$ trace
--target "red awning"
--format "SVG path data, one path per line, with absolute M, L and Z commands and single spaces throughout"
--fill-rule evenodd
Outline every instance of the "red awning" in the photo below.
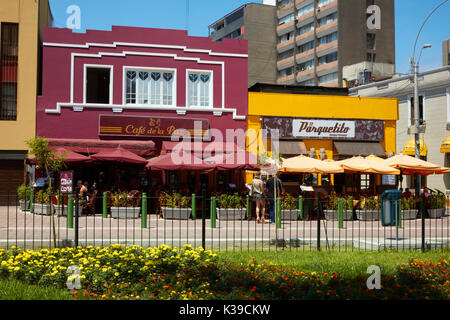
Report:
M 49 146 L 56 147 L 64 147 L 65 149 L 80 153 L 94 154 L 109 149 L 115 149 L 119 146 L 142 157 L 150 157 L 154 155 L 155 147 L 155 143 L 152 141 L 130 140 L 109 140 L 87 139 L 65 139 L 49 138 Z
M 244 149 L 240 148 L 233 142 L 189 142 L 165 141 L 162 143 L 161 154 L 173 152 L 173 151 L 180 152 L 181 150 L 186 151 L 197 153 L 213 155 L 221 153 L 233 153 L 239 151 L 243 151 Z
M 123 163 L 142 164 L 146 164 L 147 160 L 141 157 L 130 151 L 128 151 L 119 146 L 118 148 L 110 150 L 105 150 L 91 156 L 92 159 L 100 161 L 109 161 Z
M 188 154 L 178 157 L 178 154 L 168 153 L 170 154 L 164 154 L 149 160 L 146 166 L 147 169 L 156 170 L 182 170 L 205 171 L 212 171 L 215 169 L 215 165 L 212 165 L 207 163 L 193 154 Z
M 69 150 L 59 147 L 52 148 L 54 147 L 50 147 L 57 156 L 65 155 L 64 156 L 64 161 L 62 162 L 66 163 L 75 164 L 88 163 L 93 162 L 91 158 Z M 36 162 L 35 158 L 36 157 L 32 156 L 26 159 L 27 163 L 31 164 L 35 164 Z

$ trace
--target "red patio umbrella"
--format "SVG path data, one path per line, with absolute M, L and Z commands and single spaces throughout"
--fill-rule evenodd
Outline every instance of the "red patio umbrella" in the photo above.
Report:
M 105 150 L 91 156 L 92 159 L 100 161 L 106 161 L 124 163 L 137 164 L 141 164 L 143 165 L 147 163 L 147 160 L 141 157 L 130 151 L 126 150 L 119 146 L 115 149 Z
M 64 155 L 64 159 L 63 162 L 66 163 L 76 164 L 77 163 L 87 163 L 92 162 L 92 161 L 91 157 L 85 156 L 76 152 L 65 149 L 67 148 L 60 147 L 56 147 L 54 148 L 50 148 L 52 149 L 54 154 L 58 156 L 60 156 Z M 27 158 L 27 163 L 31 164 L 35 164 L 36 160 L 34 156 L 30 156 L 32 157 Z
M 205 171 L 213 171 L 215 168 L 215 166 L 207 163 L 193 154 L 187 154 L 177 157 L 176 158 L 175 154 L 169 153 L 150 159 L 147 163 L 146 168 L 153 170 L 182 170 Z
M 215 166 L 217 170 L 230 170 L 237 169 L 250 170 L 259 169 L 257 156 L 247 151 L 240 150 L 230 154 L 218 154 L 209 158 L 203 160 L 210 164 Z

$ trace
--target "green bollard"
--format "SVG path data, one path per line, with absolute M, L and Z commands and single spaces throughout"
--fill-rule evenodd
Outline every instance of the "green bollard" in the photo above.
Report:
M 34 199 L 34 190 L 32 187 L 30 194 L 30 213 L 34 213 L 34 205 L 33 207 Z
M 216 201 L 215 197 L 212 197 L 211 200 L 211 211 L 210 209 L 211 215 L 211 228 L 216 228 Z
M 73 222 L 74 204 L 73 196 L 74 195 L 70 194 L 68 196 L 68 200 L 67 219 L 67 227 L 68 229 L 72 229 L 73 227 Z
M 276 223 L 277 228 L 281 228 L 281 199 L 279 198 L 277 198 L 276 208 L 277 212 L 277 216 Z
M 299 215 L 299 219 L 302 220 L 303 220 L 303 198 L 300 194 L 298 201 Z
M 349 219 L 353 220 L 353 197 L 350 197 L 349 200 L 350 201 L 349 205 L 349 209 L 351 212 L 351 218 Z
M 103 195 L 102 212 L 102 216 L 103 218 L 107 218 L 108 217 L 107 204 L 107 192 L 104 192 Z
M 338 200 L 338 227 L 339 229 L 343 229 L 343 200 L 344 199 L 340 198 Z
M 142 207 L 141 224 L 141 228 L 145 229 L 146 227 L 147 229 L 147 194 L 145 193 L 143 193 L 142 198 Z
M 398 224 L 398 228 L 402 228 L 402 213 L 401 204 L 402 203 L 398 204 L 398 210 L 399 214 L 398 219 L 399 219 Z M 399 201 L 401 202 L 401 198 Z
M 192 199 L 191 203 L 192 207 L 192 219 L 195 220 L 196 220 L 196 195 L 194 194 L 192 194 Z
M 246 198 L 246 217 L 248 221 L 249 218 L 249 195 L 247 195 Z

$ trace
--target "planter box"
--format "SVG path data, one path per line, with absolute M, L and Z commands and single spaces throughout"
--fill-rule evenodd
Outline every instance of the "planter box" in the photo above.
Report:
M 187 220 L 191 217 L 192 209 L 193 208 L 174 208 L 162 207 L 162 215 L 164 219 L 186 220 Z
M 21 211 L 29 211 L 30 206 L 30 202 L 28 199 L 27 201 L 23 200 L 19 200 L 19 203 Z
M 401 212 L 401 216 L 403 220 L 413 220 L 417 218 L 418 213 L 418 209 L 413 209 L 411 210 L 402 210 Z
M 41 204 L 33 203 L 34 213 L 34 214 L 47 215 L 51 215 L 51 209 L 49 204 Z
M 339 220 L 338 219 L 338 211 L 336 210 L 324 210 L 324 212 L 326 220 L 335 221 Z M 343 210 L 343 220 L 348 221 L 352 220 L 352 216 L 353 212 L 352 210 Z
M 55 209 L 56 212 L 58 216 L 67 216 L 68 210 L 68 206 L 64 205 L 65 206 L 59 205 L 54 205 Z M 83 207 L 80 205 L 78 208 L 78 215 L 80 216 L 82 212 Z M 74 215 L 75 213 L 75 204 L 74 206 Z
M 356 210 L 357 218 L 358 220 L 367 221 L 376 221 L 380 220 L 381 211 L 379 210 Z
M 217 208 L 217 218 L 220 220 L 244 220 L 244 219 L 246 215 L 246 208 L 233 209 L 231 208 Z
M 445 214 L 445 208 L 439 208 L 437 209 L 427 209 L 429 217 L 429 218 L 434 219 L 438 219 L 444 216 Z
M 281 210 L 281 219 L 284 220 L 288 220 L 293 221 L 298 220 L 299 214 L 299 213 L 298 209 L 292 209 L 294 210 L 286 209 L 285 210 Z
M 140 211 L 141 207 L 111 207 L 111 216 L 112 218 L 125 219 L 135 219 L 139 218 Z

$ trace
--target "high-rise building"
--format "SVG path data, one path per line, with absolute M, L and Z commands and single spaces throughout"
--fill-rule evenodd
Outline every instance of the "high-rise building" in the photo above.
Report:
M 443 65 L 445 66 L 450 65 L 450 39 L 443 41 Z
M 48 0 L 9 0 L 0 2 L 0 138 L 0 203 L 6 203 L 9 199 L 1 196 L 10 193 L 14 197 L 17 186 L 24 182 L 24 161 L 28 152 L 28 148 L 25 141 L 34 137 L 36 128 L 36 97 L 40 89 L 40 78 L 39 74 L 40 66 L 40 54 L 41 36 L 44 27 L 52 24 L 52 16 Z
M 250 3 L 242 6 L 221 18 L 209 26 L 209 35 L 212 40 L 217 41 L 222 41 L 228 38 L 233 38 L 244 39 L 248 41 L 248 86 L 250 87 L 257 83 L 264 83 L 275 84 L 277 81 L 277 71 L 276 67 L 277 57 L 277 52 L 276 48 L 277 40 L 276 28 L 277 24 L 276 10 L 276 6 L 270 5 L 270 1 L 265 4 Z
M 277 83 L 282 84 L 289 84 L 329 86 L 346 86 L 347 82 L 351 84 L 385 79 L 392 76 L 395 70 L 395 34 L 394 1 L 389 0 L 277 0 L 277 15 L 278 21 L 277 32 L 278 38 L 277 51 L 278 55 L 277 62 L 278 76 Z

